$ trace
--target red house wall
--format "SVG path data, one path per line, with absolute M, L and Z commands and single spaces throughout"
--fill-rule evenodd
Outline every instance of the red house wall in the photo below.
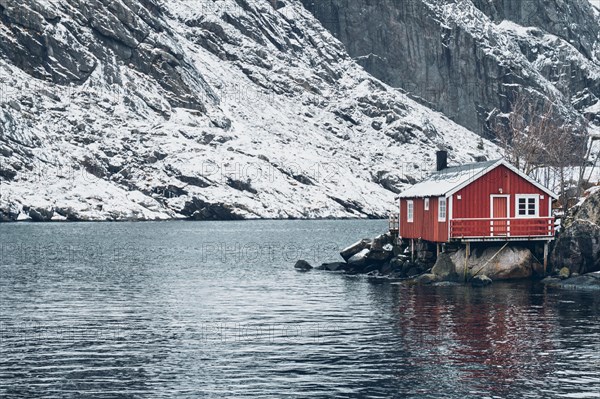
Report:
M 429 211 L 424 211 L 424 198 L 413 198 L 414 208 L 414 216 L 412 224 L 407 221 L 407 204 L 410 199 L 400 199 L 400 237 L 410 239 L 421 239 L 433 242 L 448 242 L 448 225 L 450 216 L 454 219 L 491 218 L 490 196 L 494 194 L 503 195 L 509 195 L 509 218 L 516 217 L 515 194 L 537 194 L 541 195 L 539 202 L 539 218 L 549 217 L 549 206 L 551 199 L 549 195 L 528 181 L 504 166 L 501 165 L 457 192 L 448 200 L 446 222 L 438 222 L 438 197 L 430 197 Z M 516 232 L 517 226 L 517 221 L 514 226 Z M 461 199 L 457 200 L 460 194 Z
M 400 236 L 409 239 L 421 239 L 433 242 L 444 242 L 448 241 L 448 222 L 438 222 L 438 197 L 430 197 L 429 211 L 424 211 L 424 198 L 418 198 L 412 199 L 414 204 L 414 215 L 412 223 L 407 222 L 407 199 L 401 199 L 400 210 Z
M 453 196 L 452 209 L 452 219 L 469 218 L 490 218 L 490 195 L 495 194 L 510 195 L 509 200 L 509 217 L 513 218 L 516 216 L 515 197 L 516 194 L 539 194 L 545 198 L 539 200 L 539 217 L 549 217 L 549 202 L 551 199 L 547 194 L 528 181 L 502 165 L 501 165 L 459 191 Z M 463 198 L 458 201 L 458 194 Z M 502 193 L 499 192 L 501 187 Z

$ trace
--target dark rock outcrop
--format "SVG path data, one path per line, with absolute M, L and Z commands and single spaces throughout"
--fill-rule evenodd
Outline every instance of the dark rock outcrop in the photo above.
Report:
M 571 209 L 570 213 L 567 217 L 563 219 L 563 225 L 559 235 L 554 245 L 550 260 L 554 270 L 557 271 L 564 267 L 568 268 L 572 273 L 582 274 L 600 270 L 600 190 L 596 190 L 590 194 L 582 204 Z
M 85 216 L 81 215 L 75 210 L 71 207 L 57 207 L 56 209 L 55 207 L 55 212 L 59 215 L 63 217 L 68 221 L 84 221 L 88 219 Z
M 564 280 L 564 279 L 568 279 L 571 276 L 571 272 L 569 268 L 568 267 L 564 267 L 560 269 L 558 274 L 558 278 Z
M 572 214 L 566 218 L 565 227 L 568 228 L 571 222 L 577 220 L 585 220 L 597 225 L 600 225 L 600 190 L 592 189 L 592 192 L 588 194 L 585 200 L 580 205 L 573 207 L 570 212 Z
M 559 285 L 565 288 L 574 288 L 593 289 L 600 290 L 600 272 L 594 272 L 572 277 L 568 279 L 562 281 Z
M 339 271 L 343 270 L 348 267 L 347 263 L 343 262 L 331 262 L 329 263 L 323 263 L 315 269 L 319 270 L 334 271 Z
M 366 256 L 369 260 L 377 262 L 385 262 L 390 260 L 393 256 L 393 247 L 391 234 L 387 233 L 378 236 L 374 238 L 370 248 L 369 254 Z
M 436 282 L 440 281 L 440 279 L 437 275 L 430 273 L 429 274 L 425 274 L 421 275 L 415 279 L 415 283 L 419 284 L 420 285 L 430 285 Z
M 294 268 L 300 271 L 308 271 L 313 269 L 313 268 L 307 261 L 303 260 L 299 260 L 295 263 Z
M 552 265 L 557 269 L 567 267 L 573 272 L 581 274 L 593 271 L 600 270 L 600 226 L 586 220 L 576 220 L 562 231 L 556 241 L 551 258 Z
M 600 290 L 600 272 L 593 272 L 582 275 L 577 275 L 566 279 L 562 279 L 555 277 L 549 277 L 541 281 L 545 284 L 551 287 L 567 288 L 572 289 L 587 289 Z
M 15 205 L 11 206 L 6 205 L 8 206 L 4 206 L 0 207 L 0 222 L 12 222 L 17 221 L 19 215 L 21 211 L 21 209 Z
M 516 0 L 497 0 L 493 1 L 483 0 L 472 0 L 476 7 L 487 15 L 492 21 L 499 22 L 506 20 L 512 21 L 526 27 L 538 27 L 552 34 L 562 38 L 578 49 L 585 57 L 592 59 L 597 56 L 595 43 L 597 42 L 600 31 L 600 26 L 596 18 L 589 17 L 595 14 L 589 1 L 573 1 L 567 2 L 563 0 L 528 1 Z
M 370 252 L 370 250 L 366 248 L 355 254 L 347 260 L 348 265 L 353 268 L 358 269 L 356 268 L 361 268 L 367 265 L 368 261 L 368 256 Z
M 52 208 L 32 207 L 29 210 L 28 214 L 32 221 L 39 222 L 43 222 L 50 221 L 52 218 L 54 214 L 54 210 Z
M 474 277 L 473 277 L 471 281 L 471 285 L 474 287 L 484 287 L 492 284 L 492 279 L 485 275 L 478 275 Z
M 173 106 L 206 111 L 205 101 L 217 102 L 217 97 L 192 64 L 186 61 L 175 43 L 174 34 L 165 23 L 159 5 L 152 0 L 134 1 L 91 0 L 83 2 L 79 0 L 67 0 L 63 2 L 59 13 L 51 5 L 35 0 L 16 1 L 12 0 L 1 0 L 0 5 L 0 19 L 6 30 L 0 32 L 0 55 L 10 61 L 35 78 L 51 81 L 59 85 L 84 84 L 100 63 L 104 63 L 103 72 L 108 83 L 121 83 L 123 79 L 119 65 L 125 63 L 139 72 L 145 74 L 164 89 L 163 95 Z M 188 78 L 191 69 L 197 78 L 193 81 Z M 68 14 L 70 20 L 63 19 L 60 13 Z
M 233 211 L 229 205 L 217 203 L 218 204 L 212 204 L 198 198 L 194 198 L 190 201 L 186 201 L 184 208 L 179 212 L 191 220 L 242 220 L 244 218 Z
M 355 255 L 360 252 L 371 247 L 372 239 L 363 239 L 355 243 L 344 249 L 340 253 L 341 257 L 346 261 L 347 261 Z
M 495 125 L 507 123 L 503 116 L 510 111 L 516 87 L 525 87 L 539 99 L 547 98 L 557 102 L 566 121 L 578 114 L 572 104 L 582 113 L 600 97 L 600 87 L 588 64 L 598 64 L 597 43 L 600 27 L 588 0 L 501 0 L 497 1 L 483 0 L 454 1 L 450 0 L 302 0 L 303 4 L 339 39 L 344 43 L 350 54 L 369 72 L 386 83 L 405 90 L 415 98 L 445 114 L 458 123 L 482 135 L 493 135 Z M 511 31 L 510 26 L 498 26 L 504 19 L 522 25 L 519 33 Z M 555 41 L 545 37 L 546 33 L 556 35 Z M 553 90 L 562 91 L 562 98 L 557 98 Z
M 456 267 L 449 255 L 446 253 L 441 253 L 438 257 L 434 266 L 431 272 L 441 280 L 448 281 L 456 281 L 460 278 L 456 271 Z

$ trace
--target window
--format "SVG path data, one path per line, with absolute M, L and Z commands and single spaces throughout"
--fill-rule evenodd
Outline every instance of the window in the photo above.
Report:
M 539 217 L 539 195 L 516 195 L 516 216 L 521 218 L 532 217 Z
M 446 215 L 447 205 L 446 198 L 441 196 L 438 200 L 438 221 L 443 222 L 447 221 L 446 220 Z
M 425 198 L 424 201 L 424 209 L 425 211 L 429 211 L 429 198 Z
M 407 201 L 407 222 L 412 223 L 414 218 L 414 204 L 412 200 L 408 200 L 410 201 Z

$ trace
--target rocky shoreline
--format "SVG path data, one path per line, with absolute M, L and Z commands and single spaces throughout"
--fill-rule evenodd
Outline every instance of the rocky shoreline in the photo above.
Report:
M 80 212 L 69 207 L 44 207 L 24 206 L 20 208 L 0 207 L 0 223 L 24 223 L 31 222 L 36 223 L 40 222 L 51 223 L 74 222 L 144 222 L 167 221 L 224 221 L 259 220 L 358 220 L 375 219 L 386 220 L 385 215 L 371 214 L 365 214 L 361 216 L 353 216 L 342 217 L 333 215 L 317 217 L 306 216 L 295 217 L 291 216 L 278 218 L 267 218 L 248 213 L 244 214 L 227 205 L 221 204 L 205 204 L 194 210 L 181 213 L 164 214 L 158 217 L 148 217 L 141 214 L 133 214 L 114 212 L 109 212 L 92 215 Z
M 362 239 L 341 251 L 341 261 L 322 264 L 314 269 L 387 278 L 405 281 L 413 284 L 428 285 L 462 283 L 469 283 L 475 286 L 485 286 L 497 281 L 536 279 L 550 287 L 600 289 L 600 185 L 587 190 L 583 199 L 562 218 L 558 236 L 552 241 L 547 271 L 543 266 L 543 246 L 536 242 L 482 243 L 472 243 L 470 256 L 466 257 L 464 246 L 448 243 L 439 248 L 430 243 L 417 241 L 412 248 L 409 242 L 394 237 L 389 233 L 382 234 L 372 239 Z M 306 262 L 300 260 L 295 266 L 298 270 L 307 271 L 314 268 Z
M 340 251 L 342 261 L 328 262 L 315 267 L 304 260 L 298 260 L 294 266 L 296 270 L 304 272 L 315 270 L 390 279 L 416 285 L 430 285 L 469 284 L 475 287 L 483 287 L 491 285 L 495 281 L 514 281 L 526 279 L 535 279 L 550 287 L 565 288 L 600 289 L 600 270 L 581 274 L 572 271 L 567 267 L 551 268 L 546 272 L 536 256 L 535 251 L 519 243 L 501 246 L 477 246 L 466 260 L 464 249 L 446 245 L 444 251 L 436 255 L 430 249 L 426 243 L 420 242 L 416 245 L 415 254 L 411 253 L 408 243 L 393 237 L 389 232 L 371 239 L 365 238 Z
M 550 276 L 542 280 L 543 283 L 550 287 L 577 289 L 587 289 L 600 290 L 600 271 L 596 272 L 592 272 L 581 275 L 574 273 L 570 275 L 565 275 L 564 272 L 554 276 Z
M 545 273 L 542 266 L 531 250 L 518 244 L 501 247 L 493 246 L 474 251 L 465 263 L 464 249 L 451 249 L 432 257 L 431 253 L 422 249 L 416 253 L 413 260 L 407 244 L 394 238 L 389 232 L 370 239 L 363 239 L 342 250 L 340 254 L 342 261 L 328 262 L 315 267 L 304 260 L 297 261 L 293 268 L 299 271 L 305 272 L 315 270 L 373 277 L 384 278 L 409 284 L 438 286 L 452 284 L 469 284 L 475 287 L 484 287 L 490 285 L 495 281 L 513 281 L 527 279 L 535 279 L 550 287 L 581 289 L 600 289 L 600 270 L 583 274 L 573 273 L 566 267 Z
M 409 243 L 393 236 L 388 232 L 371 239 L 365 238 L 340 251 L 341 261 L 324 263 L 316 267 L 301 259 L 294 265 L 297 270 L 308 271 L 313 269 L 388 278 L 423 285 L 467 282 L 475 286 L 487 286 L 495 280 L 512 280 L 528 278 L 544 278 L 543 267 L 530 248 L 520 245 L 475 247 L 466 263 L 464 250 L 457 245 L 445 245 L 443 251 L 437 255 L 435 246 L 424 242 L 417 242 L 413 252 Z

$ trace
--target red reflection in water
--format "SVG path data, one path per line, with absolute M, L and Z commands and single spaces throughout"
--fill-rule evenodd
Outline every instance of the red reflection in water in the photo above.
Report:
M 515 381 L 541 378 L 552 370 L 552 359 L 549 354 L 555 348 L 554 341 L 558 326 L 548 321 L 557 320 L 556 309 L 548 305 L 546 296 L 543 292 L 532 294 L 531 290 L 513 284 L 495 287 L 489 290 L 473 289 L 469 287 L 404 287 L 400 289 L 396 307 L 397 329 L 406 349 L 413 352 L 411 358 L 414 366 L 426 368 L 434 367 L 440 379 L 447 378 L 460 382 L 477 390 L 494 391 L 494 393 L 506 392 Z M 445 291 L 441 296 L 439 290 Z

